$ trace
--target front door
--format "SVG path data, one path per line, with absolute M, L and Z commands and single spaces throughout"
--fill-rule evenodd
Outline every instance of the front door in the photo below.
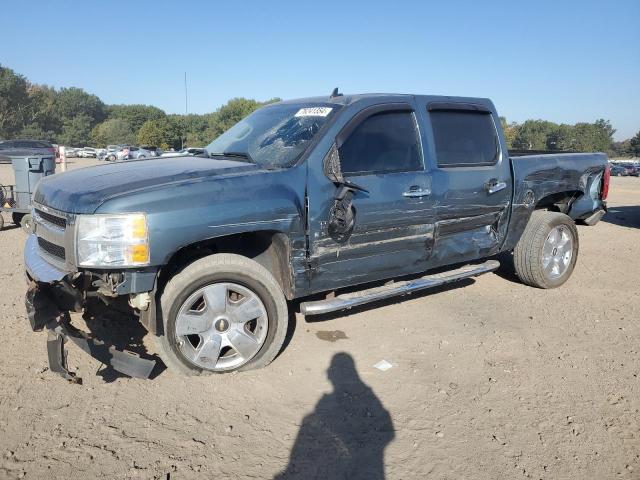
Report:
M 323 197 L 310 192 L 310 249 L 312 264 L 310 283 L 313 292 L 369 282 L 425 270 L 432 248 L 435 221 L 430 194 L 432 186 L 429 174 L 425 171 L 419 132 L 413 107 L 408 104 L 393 104 L 368 108 L 359 113 L 338 135 L 336 145 L 343 178 L 367 191 L 358 191 L 341 203 L 333 199 L 320 205 L 314 204 L 313 199 Z M 335 233 L 336 211 L 340 212 L 342 231 Z M 326 188 L 336 191 L 340 190 L 332 185 Z

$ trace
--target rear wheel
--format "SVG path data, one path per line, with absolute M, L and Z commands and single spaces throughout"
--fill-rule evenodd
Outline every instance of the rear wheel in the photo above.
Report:
M 517 275 L 522 282 L 528 285 L 540 288 L 555 288 L 565 283 L 573 272 L 578 255 L 579 245 L 577 229 L 573 220 L 565 214 L 545 211 L 535 211 L 526 227 L 524 232 L 514 250 L 514 266 Z
M 272 361 L 278 353 L 285 339 L 288 321 L 287 303 L 281 288 L 269 271 L 251 259 L 233 254 L 217 254 L 195 261 L 170 280 L 161 296 L 158 314 L 163 326 L 163 333 L 156 338 L 160 356 L 168 367 L 182 374 L 220 373 L 264 367 Z

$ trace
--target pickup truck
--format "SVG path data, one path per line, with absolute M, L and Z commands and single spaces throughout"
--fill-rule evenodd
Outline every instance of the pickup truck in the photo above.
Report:
M 609 179 L 608 160 L 603 153 L 510 156 L 494 105 L 489 99 L 395 94 L 341 95 L 335 89 L 333 95 L 280 102 L 257 110 L 211 142 L 202 155 L 127 162 L 80 169 L 41 179 L 34 194 L 34 231 L 26 240 L 27 310 L 33 331 L 47 330 L 51 370 L 73 379 L 67 368 L 64 346 L 68 339 L 120 371 L 136 377 L 148 377 L 153 363 L 104 344 L 71 324 L 69 311 L 82 311 L 92 296 L 109 303 L 125 298 L 146 329 L 155 337 L 159 356 L 168 367 L 185 375 L 250 369 L 267 366 L 283 347 L 292 305 L 298 305 L 303 315 L 323 314 L 429 288 L 496 270 L 505 254 L 522 283 L 541 288 L 557 288 L 569 279 L 577 261 L 579 241 L 576 223 L 595 225 L 605 213 Z

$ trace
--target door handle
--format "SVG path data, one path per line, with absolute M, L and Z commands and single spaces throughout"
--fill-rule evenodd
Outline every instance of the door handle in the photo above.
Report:
M 493 194 L 506 188 L 507 186 L 506 182 L 502 181 L 497 181 L 497 179 L 493 179 L 485 183 L 485 188 L 488 193 L 489 194 Z
M 402 194 L 404 197 L 411 198 L 418 198 L 427 196 L 431 195 L 431 190 L 427 188 L 423 189 L 422 189 L 417 186 L 411 186 L 410 189 Z

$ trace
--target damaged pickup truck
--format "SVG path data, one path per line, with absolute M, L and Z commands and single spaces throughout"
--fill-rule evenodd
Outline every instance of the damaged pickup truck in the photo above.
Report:
M 69 339 L 91 354 L 101 353 L 119 371 L 142 378 L 150 374 L 148 361 L 106 345 L 70 324 L 68 311 L 82 311 L 91 296 L 108 303 L 125 297 L 146 329 L 155 337 L 159 354 L 167 366 L 183 375 L 263 368 L 275 358 L 285 341 L 291 300 L 306 297 L 299 306 L 304 315 L 322 314 L 409 293 L 497 270 L 496 254 L 512 252 L 514 270 L 523 283 L 540 288 L 556 288 L 568 280 L 577 262 L 579 241 L 576 223 L 595 225 L 604 213 L 610 175 L 605 154 L 556 154 L 515 156 L 509 154 L 495 107 L 488 99 L 384 94 L 342 95 L 336 91 L 330 96 L 280 102 L 257 110 L 209 144 L 202 156 L 144 160 L 80 169 L 42 179 L 34 195 L 34 230 L 25 245 L 25 264 L 29 284 L 26 303 L 33 331 L 48 330 L 50 368 L 72 380 L 66 365 L 65 342 Z

